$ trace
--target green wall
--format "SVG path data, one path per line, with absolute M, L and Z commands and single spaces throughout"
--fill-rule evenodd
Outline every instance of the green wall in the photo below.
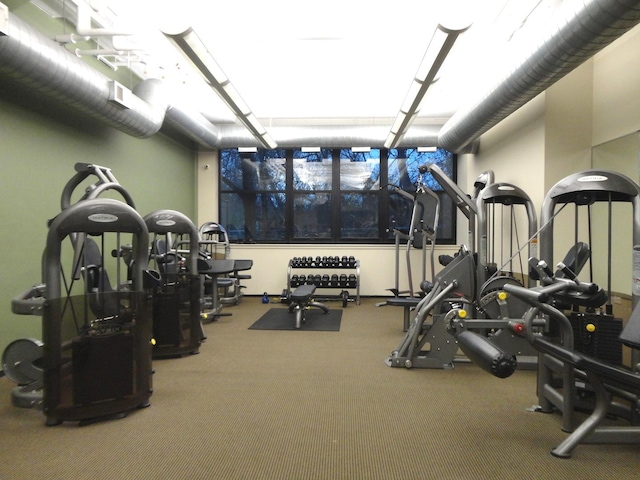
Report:
M 118 181 L 131 195 L 141 216 L 158 209 L 172 209 L 180 211 L 192 219 L 196 218 L 196 189 L 195 185 L 196 151 L 161 134 L 148 139 L 135 138 L 86 118 L 65 112 L 22 93 L 12 90 L 10 86 L 0 85 L 0 217 L 2 224 L 0 231 L 0 244 L 5 247 L 0 275 L 0 351 L 15 338 L 31 337 L 40 338 L 42 318 L 35 316 L 24 316 L 11 314 L 11 299 L 41 280 L 40 262 L 47 232 L 47 221 L 60 212 L 60 198 L 63 187 L 75 173 L 74 166 L 77 162 L 91 163 L 111 168 Z

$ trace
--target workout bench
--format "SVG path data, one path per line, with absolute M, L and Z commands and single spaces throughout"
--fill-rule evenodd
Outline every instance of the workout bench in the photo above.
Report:
M 295 311 L 296 315 L 296 321 L 295 328 L 298 330 L 305 321 L 305 310 L 312 307 L 320 308 L 326 314 L 330 310 L 323 304 L 318 302 L 314 302 L 311 298 L 316 289 L 316 286 L 311 284 L 306 284 L 298 287 L 291 293 L 290 300 L 290 304 L 288 309 L 289 313 Z

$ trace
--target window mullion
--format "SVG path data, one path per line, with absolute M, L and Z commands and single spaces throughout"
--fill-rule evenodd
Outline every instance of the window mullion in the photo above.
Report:
M 293 180 L 294 182 L 293 167 L 293 150 L 289 149 L 285 151 L 286 164 L 285 162 L 285 232 L 285 236 L 287 243 L 291 243 L 293 240 L 294 224 L 294 210 L 293 205 L 294 197 Z

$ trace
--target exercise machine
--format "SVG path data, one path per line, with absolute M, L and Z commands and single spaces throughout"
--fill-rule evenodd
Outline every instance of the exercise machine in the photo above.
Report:
M 556 308 L 551 300 L 561 295 L 560 303 L 566 302 L 568 296 L 578 297 L 581 304 L 596 308 L 606 302 L 606 293 L 596 285 L 579 281 L 577 277 L 567 278 L 548 276 L 548 270 L 539 289 L 527 289 L 515 286 L 507 286 L 506 291 L 518 296 L 532 306 L 525 316 L 523 331 L 533 346 L 540 352 L 542 364 L 555 363 L 562 366 L 562 390 L 555 390 L 551 384 L 538 384 L 544 390 L 538 393 L 548 399 L 553 391 L 563 414 L 563 431 L 570 433 L 562 442 L 551 450 L 551 454 L 560 458 L 569 458 L 579 444 L 640 444 L 640 426 L 638 415 L 640 404 L 640 375 L 620 366 L 615 366 L 574 350 L 574 327 L 563 311 Z M 636 305 L 628 322 L 620 337 L 636 354 L 640 345 L 640 307 Z M 531 325 L 540 313 L 550 320 L 550 328 L 558 332 L 558 336 L 554 338 L 548 335 L 533 335 Z M 594 397 L 593 403 L 587 408 L 577 395 L 576 380 L 583 382 L 592 390 Z M 577 409 L 590 412 L 586 417 L 574 415 Z M 570 270 L 562 263 L 560 267 L 565 272 Z M 609 422 L 614 418 L 618 421 L 614 423 Z
M 468 219 L 468 241 L 465 246 L 473 252 L 476 252 L 476 227 L 477 205 L 477 199 L 481 191 L 488 185 L 493 184 L 495 180 L 494 171 L 488 170 L 482 173 L 475 179 L 472 193 L 468 194 L 462 191 L 458 185 L 436 164 L 426 164 L 419 167 L 419 172 L 431 174 L 436 181 L 440 184 L 444 191 L 454 202 L 459 211 Z
M 440 204 L 439 197 L 425 185 L 422 178 L 425 172 L 419 171 L 418 179 L 415 185 L 415 193 L 410 193 L 395 185 L 389 185 L 392 191 L 412 202 L 410 221 L 408 228 L 404 230 L 396 224 L 391 229 L 394 235 L 395 255 L 395 288 L 389 289 L 392 293 L 393 297 L 375 305 L 378 307 L 385 306 L 398 306 L 404 308 L 403 323 L 403 331 L 407 331 L 410 317 L 410 312 L 414 310 L 420 300 L 432 287 L 432 282 L 435 277 L 435 260 L 434 255 L 440 211 Z M 413 274 L 411 263 L 411 247 L 422 250 L 422 272 L 419 292 L 414 289 Z M 405 243 L 405 266 L 407 274 L 408 291 L 401 290 L 400 283 L 400 257 L 401 243 L 404 239 Z M 427 243 L 429 243 L 431 279 L 427 280 L 426 272 L 427 254 Z
M 64 188 L 61 201 L 62 211 L 50 222 L 42 264 L 42 283 L 35 285 L 11 301 L 14 314 L 42 315 L 42 345 L 30 340 L 11 342 L 3 354 L 3 370 L 17 373 L 22 384 L 12 391 L 12 402 L 15 406 L 41 408 L 46 418 L 46 425 L 56 425 L 65 421 L 77 421 L 84 424 L 103 419 L 124 416 L 134 409 L 148 406 L 151 393 L 151 308 L 149 289 L 158 279 L 156 272 L 148 270 L 148 230 L 143 220 L 133 207 L 131 198 L 107 168 L 88 164 L 75 164 L 76 173 Z M 76 203 L 72 203 L 72 196 L 75 189 L 91 176 L 97 178 Z M 109 189 L 121 193 L 126 202 L 97 197 Z M 71 270 L 65 271 L 62 264 L 72 258 Z M 128 254 L 123 256 L 124 245 L 129 245 Z M 115 274 L 116 281 L 112 283 L 110 276 Z
M 452 258 L 437 276 L 432 290 L 415 308 L 415 315 L 401 343 L 386 360 L 386 364 L 393 367 L 416 368 L 453 368 L 454 360 L 464 360 L 456 357 L 458 350 L 458 340 L 448 327 L 448 312 L 453 309 L 465 311 L 465 322 L 459 324 L 461 329 L 472 330 L 488 338 L 503 350 L 518 356 L 520 368 L 533 368 L 537 361 L 535 354 L 526 341 L 512 334 L 508 326 L 516 319 L 521 319 L 527 307 L 518 299 L 504 294 L 503 285 L 522 283 L 503 270 L 524 247 L 531 248 L 531 239 L 535 237 L 537 221 L 532 203 L 528 196 L 518 187 L 505 183 L 484 184 L 484 179 L 491 178 L 486 172 L 476 181 L 474 195 L 475 201 L 463 194 L 448 177 L 435 173 L 447 186 L 446 191 L 460 200 L 458 204 L 477 231 L 479 250 L 474 253 L 463 245 L 456 256 Z M 516 241 L 517 251 L 502 266 L 490 265 L 488 250 L 492 243 L 502 239 L 503 226 L 496 226 L 499 220 L 509 219 L 510 224 L 509 245 L 513 242 L 512 237 L 517 230 L 516 217 L 525 218 L 528 229 L 528 240 L 522 248 Z M 500 217 L 496 215 L 496 204 L 509 211 Z M 470 242 L 476 243 L 476 233 L 470 229 Z M 515 206 L 525 210 L 515 214 Z
M 494 172 L 489 170 L 484 172 L 475 180 L 472 194 L 468 195 L 461 190 L 450 177 L 446 175 L 437 164 L 426 164 L 418 167 L 421 181 L 425 174 L 430 174 L 440 185 L 445 193 L 453 200 L 455 205 L 468 220 L 468 243 L 464 246 L 473 253 L 476 251 L 476 232 L 477 202 L 478 195 L 486 186 L 494 182 Z M 419 302 L 419 298 L 412 296 L 401 297 L 394 293 L 394 297 L 376 305 L 381 306 L 387 305 L 403 307 L 403 331 L 407 332 L 411 318 L 411 314 Z M 399 247 L 398 236 L 396 236 L 396 291 L 398 291 L 399 276 L 398 272 L 399 260 Z M 420 295 L 426 294 L 434 285 L 424 279 L 420 287 Z M 433 248 L 435 244 L 435 234 L 431 244 L 431 280 L 435 278 L 435 263 L 433 259 Z M 438 260 L 442 266 L 446 266 L 452 259 L 447 255 L 441 255 Z M 437 228 L 437 221 L 434 217 L 435 231 Z M 423 278 L 425 277 L 423 266 Z M 418 211 L 426 211 L 422 209 Z
M 540 250 L 543 260 L 529 259 L 530 267 L 540 281 L 540 287 L 530 288 L 514 285 L 504 285 L 504 292 L 517 297 L 529 305 L 522 324 L 514 329 L 514 333 L 523 335 L 539 353 L 537 384 L 538 411 L 545 413 L 559 412 L 562 417 L 562 430 L 571 434 L 550 452 L 555 456 L 568 459 L 580 443 L 640 444 L 640 379 L 638 375 L 640 338 L 640 309 L 637 302 L 639 293 L 635 288 L 637 273 L 633 264 L 632 287 L 632 313 L 625 327 L 620 329 L 612 315 L 611 298 L 613 207 L 619 205 L 630 205 L 632 210 L 630 229 L 632 247 L 628 250 L 635 256 L 635 245 L 640 244 L 640 189 L 634 181 L 614 171 L 590 170 L 571 175 L 560 181 L 549 191 L 543 203 Z M 599 202 L 606 209 L 607 291 L 591 281 L 583 282 L 577 278 L 580 271 L 588 261 L 592 278 L 594 259 L 585 243 L 578 240 L 586 234 L 592 242 L 591 212 Z M 554 273 L 548 266 L 554 255 L 554 225 L 560 221 L 574 227 L 575 244 Z M 483 338 L 465 342 L 459 337 L 461 347 L 485 370 L 491 371 L 490 364 L 504 359 L 504 353 L 494 348 L 491 352 Z M 619 352 L 622 344 L 631 348 L 631 368 L 620 365 Z M 558 215 L 570 204 L 574 205 L 574 218 L 569 221 Z M 607 349 L 585 348 L 584 337 L 592 344 L 602 343 Z M 616 227 L 618 241 L 624 241 L 623 228 Z M 545 328 L 535 330 L 536 321 L 546 323 Z M 615 332 L 618 342 L 610 342 L 611 332 Z M 580 228 L 580 222 L 586 217 L 587 228 Z M 598 342 L 602 330 L 606 342 Z M 458 320 L 451 322 L 454 329 Z
M 199 243 L 199 231 L 190 219 L 183 214 L 173 210 L 158 210 L 145 216 L 144 220 L 150 233 L 150 266 L 160 273 L 160 282 L 153 294 L 153 358 L 166 358 L 198 353 L 204 335 L 201 320 L 201 283 L 198 271 Z
M 411 248 L 422 249 L 422 281 L 426 281 L 427 243 L 430 247 L 430 259 L 431 279 L 435 278 L 435 267 L 434 250 L 436 241 L 440 201 L 438 196 L 423 183 L 421 173 L 415 185 L 415 193 L 410 193 L 395 185 L 389 185 L 391 190 L 412 203 L 410 222 L 408 228 L 404 229 L 400 226 L 394 224 L 391 229 L 394 235 L 395 243 L 395 288 L 389 289 L 395 297 L 407 296 L 412 297 L 419 296 L 414 287 L 411 263 Z M 402 290 L 400 286 L 400 253 L 402 241 L 405 241 L 405 264 L 407 275 L 408 290 Z
M 603 170 L 589 170 L 571 175 L 561 180 L 548 192 L 542 205 L 541 218 L 544 226 L 540 234 L 540 256 L 548 264 L 553 264 L 556 225 L 560 220 L 574 228 L 574 242 L 578 242 L 585 234 L 590 244 L 594 243 L 592 224 L 593 211 L 598 205 L 606 209 L 606 216 L 599 215 L 599 219 L 606 218 L 606 240 L 604 248 L 599 249 L 606 251 L 606 267 L 603 273 L 606 277 L 606 300 L 603 307 L 586 306 L 566 301 L 560 308 L 568 312 L 566 316 L 573 327 L 573 350 L 585 354 L 612 365 L 621 366 L 622 344 L 618 338 L 622 331 L 622 320 L 613 317 L 611 297 L 614 207 L 624 212 L 624 205 L 631 206 L 629 241 L 629 253 L 633 261 L 636 245 L 640 245 L 640 189 L 636 183 L 620 173 Z M 538 397 L 541 412 L 549 413 L 557 409 L 562 413 L 564 430 L 571 431 L 574 426 L 574 411 L 576 404 L 589 397 L 589 388 L 580 384 L 580 399 L 568 392 L 575 392 L 574 380 L 570 374 L 574 367 L 553 356 L 544 355 L 539 363 L 538 376 Z M 636 280 L 640 275 L 634 262 L 632 274 L 631 300 L 633 309 L 638 303 L 640 293 L 635 287 Z M 639 363 L 640 355 L 637 350 L 633 350 L 631 362 L 634 370 Z M 625 242 L 622 225 L 616 228 L 617 242 Z M 590 281 L 593 281 L 593 265 L 599 259 L 590 254 Z M 568 212 L 569 219 L 559 216 L 563 211 Z M 565 208 L 573 204 L 573 219 L 570 210 Z M 570 262 L 566 262 L 570 272 L 573 267 Z M 581 229 L 580 220 L 588 225 Z M 589 409 L 591 402 L 587 401 L 584 407 Z M 597 343 L 599 348 L 590 348 Z
M 253 267 L 253 261 L 249 259 L 230 259 L 230 242 L 226 229 L 220 224 L 213 222 L 205 222 L 199 228 L 201 256 L 206 260 L 213 261 L 210 266 L 215 271 L 216 292 L 212 290 L 213 282 L 211 276 L 206 277 L 205 284 L 205 293 L 207 301 L 208 317 L 220 316 L 223 305 L 238 305 L 243 297 L 243 288 L 242 281 L 251 279 L 251 275 L 245 273 Z M 228 262 L 233 262 L 231 271 L 225 268 L 232 263 Z M 219 262 L 224 259 L 227 263 Z M 214 271 L 209 271 L 212 276 Z

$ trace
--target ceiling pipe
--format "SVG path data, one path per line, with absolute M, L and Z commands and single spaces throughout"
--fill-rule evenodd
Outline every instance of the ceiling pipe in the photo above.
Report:
M 48 38 L 14 15 L 10 13 L 7 36 L 0 37 L 0 76 L 15 82 L 22 88 L 30 89 L 70 108 L 97 119 L 112 127 L 134 136 L 145 138 L 153 135 L 160 129 L 164 115 L 135 95 L 130 95 L 128 108 L 123 108 L 109 101 L 110 97 L 109 79 L 73 54 Z
M 219 128 L 213 124 L 201 114 L 193 109 L 183 105 L 172 103 L 167 110 L 165 116 L 165 123 L 171 126 L 176 130 L 199 145 L 206 148 L 213 149 L 219 148 L 221 138 Z
M 297 148 L 303 146 L 310 146 L 326 148 L 355 147 L 363 147 L 382 148 L 388 134 L 388 127 L 383 125 L 323 125 L 319 126 L 269 126 L 269 131 L 280 148 Z M 408 148 L 422 146 L 435 146 L 441 125 L 413 125 L 407 132 L 400 143 L 396 148 Z M 259 145 L 255 138 L 244 128 L 238 125 L 225 125 L 219 127 L 220 133 L 220 148 L 234 148 L 240 146 L 250 147 Z
M 453 152 L 459 153 L 475 141 L 484 133 L 597 53 L 640 22 L 640 0 L 591 0 L 577 3 L 582 7 L 574 12 L 536 43 L 537 48 L 516 65 L 508 74 L 473 105 L 457 112 L 445 123 L 438 137 L 438 146 Z
M 218 130 L 198 112 L 187 112 L 185 108 L 169 103 L 169 95 L 160 80 L 150 79 L 140 82 L 126 98 L 126 108 L 111 101 L 110 79 L 90 66 L 75 55 L 48 38 L 14 15 L 10 14 L 7 35 L 0 37 L 0 78 L 8 79 L 23 88 L 31 89 L 67 107 L 135 137 L 147 138 L 157 133 L 166 119 L 193 140 L 201 145 L 213 148 L 219 143 Z

